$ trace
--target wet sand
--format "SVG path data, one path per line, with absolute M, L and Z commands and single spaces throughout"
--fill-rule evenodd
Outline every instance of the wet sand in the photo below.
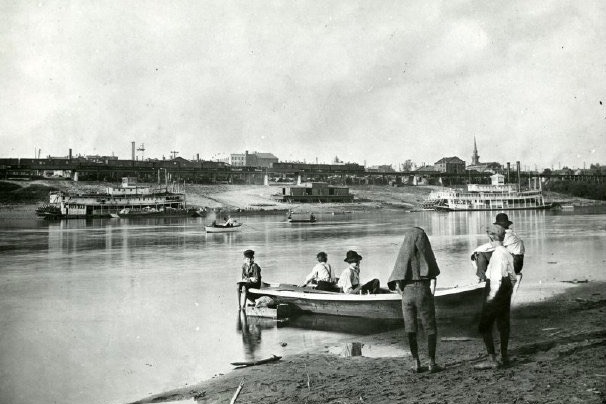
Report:
M 410 356 L 384 357 L 345 356 L 331 353 L 304 354 L 285 357 L 276 362 L 239 369 L 203 382 L 144 398 L 135 403 L 153 403 L 171 401 L 210 403 L 230 402 L 240 383 L 242 387 L 236 402 L 242 403 L 395 403 L 606 403 L 606 284 L 597 282 L 573 284 L 564 292 L 544 301 L 516 307 L 512 312 L 512 328 L 510 344 L 511 366 L 494 370 L 475 370 L 473 365 L 487 358 L 480 337 L 463 338 L 448 334 L 448 327 L 439 327 L 438 361 L 444 368 L 440 373 L 409 373 Z M 403 329 L 380 334 L 353 338 L 351 342 L 366 344 L 391 344 L 407 351 L 407 346 L 403 339 Z M 426 352 L 426 345 L 421 340 L 420 349 L 422 357 Z

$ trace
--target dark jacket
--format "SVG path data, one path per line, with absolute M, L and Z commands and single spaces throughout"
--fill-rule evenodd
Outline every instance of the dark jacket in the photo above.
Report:
M 416 281 L 436 278 L 440 272 L 429 240 L 424 230 L 418 227 L 414 227 L 406 230 L 404 240 L 402 244 L 393 270 L 388 281 L 388 286 L 391 290 L 395 290 L 396 282 L 401 281 Z
M 253 277 L 257 278 L 257 281 L 251 284 L 259 286 L 261 283 L 261 269 L 257 263 L 254 262 L 250 265 L 244 263 L 242 267 L 242 280 L 249 282 L 249 278 Z

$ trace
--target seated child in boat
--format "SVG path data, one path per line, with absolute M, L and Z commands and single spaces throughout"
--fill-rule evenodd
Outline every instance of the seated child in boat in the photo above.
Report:
M 375 294 L 379 292 L 380 286 L 380 282 L 378 279 L 374 279 L 360 286 L 360 262 L 363 257 L 356 252 L 357 251 L 349 250 L 346 255 L 345 262 L 349 263 L 349 265 L 342 273 L 337 284 L 341 292 L 351 294 L 366 294 L 370 293 Z
M 332 270 L 331 265 L 327 263 L 327 254 L 324 252 L 319 252 L 316 257 L 318 262 L 307 276 L 304 283 L 298 286 L 304 287 L 310 284 L 316 284 L 316 290 L 333 291 L 339 291 L 338 287 L 335 285 L 335 281 Z
M 248 295 L 248 288 L 260 288 L 261 284 L 261 269 L 259 265 L 254 262 L 254 250 L 246 250 L 243 252 L 244 258 L 244 262 L 242 266 L 242 279 L 238 283 L 238 296 L 240 308 L 245 308 L 247 303 L 247 299 L 253 300 Z

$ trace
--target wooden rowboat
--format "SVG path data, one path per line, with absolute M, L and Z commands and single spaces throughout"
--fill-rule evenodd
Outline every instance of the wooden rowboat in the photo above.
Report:
M 289 304 L 291 311 L 296 312 L 379 319 L 402 319 L 401 295 L 384 289 L 384 293 L 363 295 L 321 291 L 308 287 L 302 288 L 295 285 L 285 284 L 265 284 L 260 288 L 251 288 L 248 292 L 255 298 L 268 295 L 277 304 Z M 484 282 L 471 285 L 437 289 L 435 295 L 436 315 L 440 318 L 480 311 Z
M 216 225 L 205 226 L 205 231 L 208 233 L 216 233 L 233 232 L 240 231 L 240 227 L 242 226 L 242 223 L 234 223 L 232 226 Z

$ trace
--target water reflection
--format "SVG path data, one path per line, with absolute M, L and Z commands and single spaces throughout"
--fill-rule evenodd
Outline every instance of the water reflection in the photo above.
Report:
M 253 360 L 257 358 L 255 354 L 258 350 L 262 341 L 262 331 L 275 328 L 276 324 L 275 320 L 252 316 L 247 316 L 244 310 L 239 310 L 237 325 L 237 331 L 241 334 L 244 351 L 244 356 L 246 360 Z
M 333 346 L 328 348 L 328 352 L 332 354 L 344 357 L 356 357 L 360 356 L 364 357 L 375 358 L 401 357 L 410 356 L 409 350 L 402 344 L 385 344 L 373 343 L 351 342 L 346 343 Z
M 365 345 L 359 342 L 353 342 L 351 343 L 347 343 L 342 346 L 342 349 L 340 353 L 340 356 L 347 357 L 351 357 L 362 356 L 362 347 Z
M 316 314 L 302 314 L 291 318 L 290 317 L 289 321 L 282 324 L 278 324 L 278 327 L 291 328 L 297 328 L 309 330 L 324 331 L 336 333 L 358 335 L 368 335 L 396 329 L 403 327 L 402 321 L 398 320 L 386 320 L 362 318 L 336 316 Z

